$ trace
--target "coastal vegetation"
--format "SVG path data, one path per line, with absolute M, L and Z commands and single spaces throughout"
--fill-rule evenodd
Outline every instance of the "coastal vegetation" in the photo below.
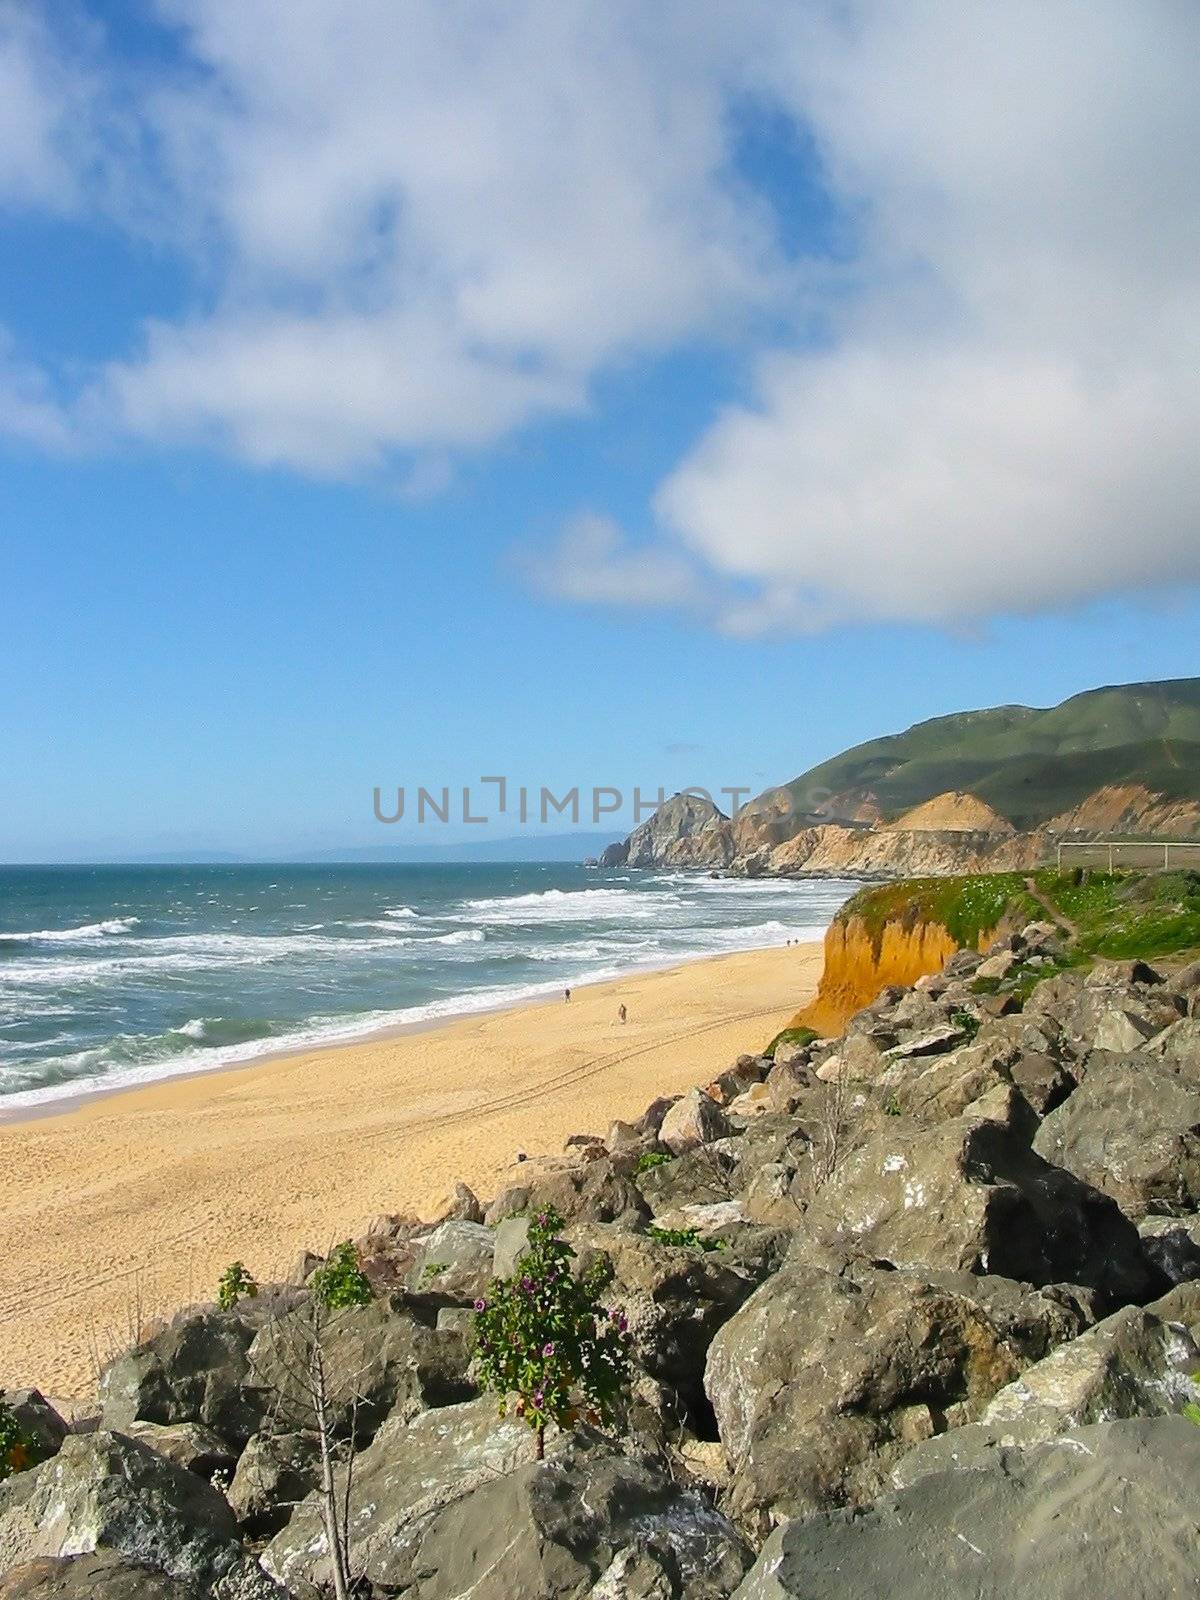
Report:
M 576 1274 L 571 1267 L 576 1252 L 560 1237 L 564 1219 L 551 1208 L 529 1221 L 528 1248 L 519 1258 L 512 1277 L 496 1280 L 488 1293 L 475 1301 L 474 1348 L 481 1386 L 498 1395 L 501 1417 L 510 1410 L 534 1431 L 537 1460 L 544 1457 L 546 1427 L 550 1422 L 566 1432 L 583 1419 L 597 1426 L 611 1426 L 621 1396 L 628 1382 L 630 1338 L 625 1314 L 618 1308 L 605 1312 L 598 1298 L 610 1275 L 602 1259 Z

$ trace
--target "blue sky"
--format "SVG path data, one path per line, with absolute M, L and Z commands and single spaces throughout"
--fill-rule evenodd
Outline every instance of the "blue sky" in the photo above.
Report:
M 463 785 L 495 771 L 532 785 L 768 786 L 855 742 L 944 711 L 1014 700 L 1044 705 L 1101 682 L 1195 674 L 1200 571 L 1194 442 L 1200 415 L 1196 106 L 1184 70 L 1200 31 L 1189 8 L 1017 4 L 985 20 L 973 5 L 835 6 L 513 4 L 501 24 L 483 6 L 301 6 L 174 0 L 155 11 L 112 4 L 19 7 L 0 0 L 0 656 L 6 759 L 0 772 L 0 859 L 41 860 L 211 847 L 255 854 L 429 837 L 372 823 L 371 787 Z

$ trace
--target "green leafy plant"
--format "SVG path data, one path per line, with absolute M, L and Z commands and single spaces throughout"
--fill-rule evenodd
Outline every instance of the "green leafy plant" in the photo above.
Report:
M 629 1335 L 625 1315 L 619 1310 L 605 1311 L 598 1298 L 611 1273 L 603 1260 L 576 1277 L 570 1267 L 576 1253 L 558 1235 L 563 1219 L 551 1209 L 530 1220 L 528 1249 L 518 1260 L 512 1277 L 494 1281 L 489 1296 L 475 1300 L 475 1357 L 481 1386 L 499 1395 L 501 1416 L 511 1410 L 534 1431 L 537 1459 L 543 1459 L 546 1425 L 551 1422 L 566 1432 L 581 1419 L 604 1425 L 611 1423 L 617 1401 L 629 1379 Z
M 230 1311 L 243 1299 L 257 1297 L 259 1285 L 241 1261 L 235 1261 L 225 1269 L 219 1282 L 217 1296 L 218 1304 L 222 1310 Z
M 981 1024 L 980 1018 L 972 1012 L 961 1008 L 953 1010 L 950 1014 L 950 1022 L 966 1034 L 968 1041 L 973 1041 L 978 1034 Z
M 683 1229 L 671 1229 L 651 1225 L 647 1230 L 648 1236 L 657 1242 L 668 1245 L 682 1247 L 697 1247 L 709 1252 L 728 1248 L 726 1240 L 703 1238 L 697 1228 Z
M 0 1399 L 0 1481 L 35 1464 L 38 1458 L 36 1443 L 22 1427 L 14 1411 L 4 1400 Z
M 886 1099 L 883 1105 L 883 1109 L 886 1115 L 894 1117 L 902 1116 L 902 1109 L 896 1093 L 892 1093 Z
M 669 1152 L 652 1152 L 644 1152 L 639 1158 L 636 1165 L 636 1172 L 641 1173 L 646 1172 L 668 1163 L 675 1159 L 674 1155 Z
M 331 1253 L 325 1265 L 315 1271 L 310 1281 L 311 1291 L 323 1307 L 336 1309 L 367 1304 L 374 1298 L 374 1291 L 362 1268 L 358 1253 L 352 1242 L 346 1241 L 336 1247 Z
M 430 1280 L 436 1277 L 446 1270 L 448 1264 L 444 1262 L 429 1262 L 422 1268 L 422 1280 Z

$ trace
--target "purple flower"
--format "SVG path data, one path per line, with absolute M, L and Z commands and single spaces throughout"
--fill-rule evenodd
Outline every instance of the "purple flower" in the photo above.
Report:
M 544 1393 L 541 1389 L 535 1391 L 532 1398 L 535 1406 L 539 1408 L 543 1405 Z
M 553 1342 L 549 1342 L 543 1346 L 542 1353 L 543 1357 L 552 1357 L 555 1352 L 555 1346 Z
M 618 1315 L 617 1320 L 618 1330 L 622 1333 L 626 1332 L 628 1327 L 627 1319 L 623 1313 Z
M 482 1298 L 476 1298 L 474 1302 L 474 1310 L 477 1312 L 482 1312 L 486 1310 L 487 1306 L 486 1300 Z
M 547 1217 L 545 1213 L 538 1215 L 538 1225 L 544 1227 L 547 1225 Z
M 521 1280 L 521 1286 L 524 1292 L 531 1293 L 533 1289 L 533 1281 L 527 1276 Z

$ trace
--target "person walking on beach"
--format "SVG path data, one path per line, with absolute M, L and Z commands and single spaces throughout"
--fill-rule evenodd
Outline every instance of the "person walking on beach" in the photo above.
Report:
M 618 1010 L 618 1019 L 621 1024 L 625 1024 L 627 1020 L 627 1009 L 625 1004 L 621 1003 Z
M 564 998 L 566 1003 L 571 1002 L 571 991 L 570 987 L 564 988 Z

